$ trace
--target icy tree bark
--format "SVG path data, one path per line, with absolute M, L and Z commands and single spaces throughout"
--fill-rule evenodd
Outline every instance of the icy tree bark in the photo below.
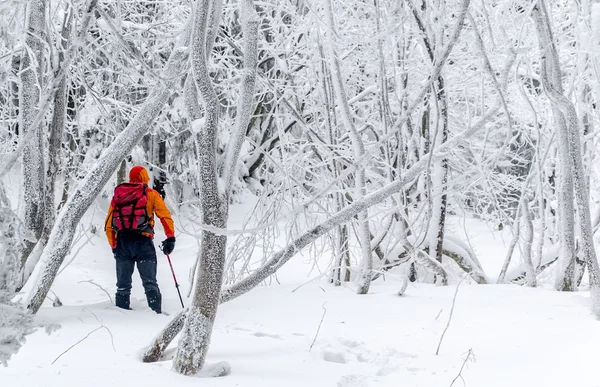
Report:
M 552 109 L 555 122 L 558 141 L 558 146 L 560 161 L 557 192 L 558 197 L 559 219 L 560 230 L 559 234 L 561 250 L 559 259 L 560 265 L 557 271 L 557 276 L 555 285 L 558 290 L 569 291 L 575 290 L 576 285 L 574 279 L 575 253 L 574 224 L 574 203 L 573 178 L 570 165 L 571 160 L 569 136 L 566 118 L 560 104 L 557 101 L 556 96 L 563 96 L 563 91 L 559 59 L 544 2 L 540 1 L 534 8 L 532 14 L 536 27 L 541 58 L 542 84 L 552 103 Z
M 581 147 L 581 136 L 579 128 L 579 121 L 575 107 L 569 99 L 565 97 L 560 86 L 560 71 L 558 54 L 555 47 L 550 29 L 550 24 L 545 2 L 540 0 L 534 9 L 533 14 L 536 24 L 540 49 L 543 54 L 541 70 L 541 77 L 544 88 L 554 108 L 564 114 L 566 122 L 565 126 L 568 148 L 567 158 L 562 160 L 565 172 L 572 174 L 575 186 L 575 197 L 577 205 L 581 235 L 581 243 L 583 256 L 588 268 L 592 298 L 592 307 L 596 315 L 600 319 L 600 270 L 594 246 L 588 193 L 582 160 Z M 558 284 L 565 284 L 570 281 L 575 282 L 574 270 L 565 273 L 564 281 Z M 564 230 L 572 235 L 574 231 L 572 227 L 570 230 Z M 564 133 L 558 138 L 563 141 Z M 568 290 L 577 285 L 573 283 Z M 549 67 L 555 70 L 550 72 Z
M 441 159 L 431 165 L 431 173 L 429 177 L 430 191 L 431 213 L 430 218 L 429 237 L 430 255 L 440 263 L 442 260 L 447 200 L 448 159 Z M 443 75 L 439 74 L 436 80 L 434 89 L 437 101 L 437 117 L 439 122 L 441 122 L 441 134 L 439 124 L 432 141 L 432 147 L 434 148 L 446 142 L 448 137 L 448 101 L 446 93 L 445 83 Z M 422 38 L 431 63 L 435 65 L 436 49 L 441 42 L 434 40 L 432 45 L 432 37 L 428 36 L 427 30 L 419 14 L 412 1 L 410 0 L 408 2 L 417 25 L 421 32 Z
M 121 162 L 133 148 L 148 131 L 177 84 L 180 75 L 186 68 L 187 49 L 178 45 L 171 54 L 162 75 L 162 81 L 157 83 L 135 117 L 102 154 L 99 159 L 80 183 L 60 212 L 50 235 L 48 243 L 44 249 L 38 265 L 35 269 L 34 284 L 27 303 L 29 309 L 35 313 L 39 310 L 71 245 L 78 222 L 113 174 Z
M 31 252 L 26 259 L 21 275 L 17 290 L 21 289 L 29 278 L 33 269 L 38 262 L 43 250 L 46 245 L 56 217 L 55 194 L 55 185 L 56 179 L 61 163 L 61 148 L 63 140 L 66 111 L 66 86 L 67 82 L 66 77 L 61 77 L 55 94 L 52 118 L 50 124 L 50 134 L 48 142 L 48 164 L 46 172 L 44 195 L 43 226 L 39 239 Z M 71 11 L 65 18 L 65 23 L 61 34 L 63 51 L 59 52 L 58 57 L 59 64 L 65 61 L 64 55 L 70 39 L 72 14 Z
M 257 71 L 258 33 L 258 19 L 253 8 L 253 0 L 242 0 L 242 11 L 245 18 L 242 23 L 243 32 L 245 41 L 244 54 L 244 66 L 239 99 L 237 104 L 236 123 L 226 150 L 227 159 L 225 161 L 222 177 L 225 183 L 226 194 L 227 198 L 233 186 L 233 182 L 237 172 L 237 167 L 240 151 L 244 142 L 249 124 L 256 105 L 254 93 L 255 88 Z
M 45 23 L 46 0 L 30 0 L 27 11 L 27 22 L 25 42 L 26 49 L 21 59 L 19 98 L 19 109 L 20 115 L 19 126 L 22 131 L 22 137 L 30 132 L 32 140 L 23 151 L 22 165 L 23 195 L 21 206 L 22 218 L 26 233 L 21 252 L 21 268 L 25 265 L 28 256 L 41 236 L 44 223 L 44 190 L 45 186 L 44 137 L 44 122 L 33 123 L 39 109 L 39 104 L 43 87 Z
M 220 105 L 209 74 L 208 63 L 209 56 L 207 39 L 214 39 L 214 35 L 207 35 L 209 15 L 220 11 L 221 2 L 208 0 L 203 0 L 196 3 L 192 49 L 192 65 L 194 78 L 205 109 L 204 120 L 197 136 L 200 176 L 200 199 L 203 224 L 221 229 L 227 226 L 229 196 L 240 150 L 253 108 L 256 73 L 258 22 L 254 9 L 253 0 L 245 0 L 241 2 L 242 25 L 245 43 L 244 48 L 244 71 L 235 132 L 227 152 L 224 172 L 226 184 L 223 191 L 219 188 L 217 160 L 216 156 Z M 177 372 L 187 375 L 197 374 L 204 365 L 220 300 L 222 282 L 226 256 L 226 236 L 203 230 L 201 236 L 200 263 L 198 267 L 197 280 L 192 302 L 187 312 L 173 367 Z
M 181 331 L 184 325 L 188 308 L 186 308 L 178 313 L 172 320 L 157 336 L 150 346 L 145 351 L 142 357 L 143 362 L 155 362 L 159 360 L 168 346 L 172 341 Z
M 521 209 L 521 203 L 517 209 L 513 229 L 513 237 L 511 241 L 507 250 L 506 257 L 497 280 L 498 284 L 504 283 L 507 271 L 511 262 L 513 254 L 519 240 L 520 236 L 520 231 Z
M 521 196 L 522 206 L 522 211 L 523 221 L 525 225 L 525 235 L 524 237 L 522 253 L 525 266 L 527 285 L 531 287 L 535 287 L 537 283 L 536 278 L 536 274 L 532 260 L 532 249 L 534 234 L 532 216 L 529 209 L 528 199 L 525 194 Z
M 325 122 L 327 126 L 329 144 L 334 147 L 338 147 L 339 129 L 332 110 L 334 109 L 331 73 L 328 68 L 327 62 L 325 57 L 321 34 L 318 34 L 317 41 L 319 55 L 320 71 L 321 78 L 319 84 L 321 88 L 323 103 L 323 109 L 325 117 Z M 340 286 L 342 282 L 349 282 L 351 278 L 350 263 L 349 236 L 350 238 L 349 227 L 347 224 L 340 224 L 337 228 L 333 243 L 333 249 L 336 254 L 336 263 L 333 268 L 332 273 L 332 281 L 335 286 Z M 344 193 L 346 190 L 346 179 L 340 179 L 342 172 L 342 164 L 337 157 L 330 160 L 330 166 L 334 179 L 339 182 L 339 191 L 335 193 L 334 208 L 336 212 L 344 208 L 346 204 L 347 199 Z
M 217 172 L 216 152 L 219 117 L 219 102 L 210 77 L 208 66 L 209 53 L 207 53 L 207 25 L 214 2 L 210 0 L 202 0 L 195 3 L 193 30 L 191 47 L 192 73 L 205 110 L 204 122 L 194 122 L 192 126 L 201 125 L 196 137 L 198 151 L 200 174 L 200 200 L 203 224 L 219 228 L 225 228 L 227 221 L 228 202 L 219 190 Z M 173 365 L 174 370 L 185 375 L 192 375 L 201 370 L 204 364 L 209 345 L 219 300 L 226 254 L 226 236 L 220 236 L 208 231 L 202 231 L 201 238 L 200 264 L 198 268 L 198 280 L 195 287 L 192 302 L 188 310 Z
M 365 158 L 365 148 L 361 136 L 355 126 L 349 106 L 345 89 L 338 57 L 335 45 L 335 27 L 331 0 L 324 0 L 324 8 L 326 17 L 327 35 L 327 52 L 334 92 L 340 113 L 345 129 L 349 131 L 354 150 L 355 164 L 356 168 L 355 175 L 355 191 L 356 199 L 359 200 L 365 196 L 366 192 L 366 167 L 362 164 L 367 161 Z M 357 294 L 368 294 L 372 276 L 373 261 L 370 243 L 370 236 L 371 234 L 368 221 L 368 211 L 366 209 L 358 214 L 358 230 L 359 242 L 361 247 L 362 263 L 359 276 L 357 281 L 358 283 Z

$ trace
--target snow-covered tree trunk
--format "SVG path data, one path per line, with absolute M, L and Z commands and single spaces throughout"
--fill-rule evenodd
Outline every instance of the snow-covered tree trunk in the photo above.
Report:
M 359 200 L 365 196 L 366 192 L 366 167 L 364 164 L 367 162 L 364 144 L 360 134 L 355 127 L 354 120 L 351 113 L 344 85 L 343 78 L 336 49 L 335 40 L 336 32 L 332 6 L 332 0 L 324 0 L 325 19 L 327 30 L 327 54 L 335 96 L 344 127 L 349 133 L 353 143 L 355 163 L 355 199 Z M 370 238 L 371 234 L 368 221 L 368 212 L 366 209 L 358 215 L 358 234 L 361 251 L 362 262 L 358 279 L 358 283 L 357 294 L 368 294 L 372 276 L 373 262 L 372 253 L 370 245 Z
M 569 291 L 575 290 L 574 272 L 575 266 L 574 212 L 573 179 L 570 166 L 570 160 L 569 137 L 566 119 L 563 112 L 551 96 L 553 115 L 558 139 L 559 161 L 558 184 L 557 190 L 559 214 L 559 224 L 560 230 L 559 235 L 561 250 L 559 261 L 560 264 L 557 271 L 556 288 L 560 290 Z M 563 91 L 560 66 L 558 56 L 544 2 L 540 1 L 534 8 L 532 15 L 535 22 L 540 50 L 542 73 L 542 83 L 547 93 L 555 92 L 562 95 Z
M 447 201 L 448 160 L 443 158 L 433 164 L 430 178 L 431 190 L 431 202 L 432 206 L 431 213 L 429 236 L 431 243 L 430 255 L 435 258 L 438 262 L 442 261 L 442 249 L 444 238 L 446 221 Z M 434 149 L 441 144 L 446 143 L 448 136 L 448 103 L 441 74 L 436 87 L 436 92 L 438 100 L 438 112 L 439 118 L 442 122 L 436 133 L 433 145 Z
M 203 224 L 223 230 L 227 225 L 229 197 L 240 151 L 254 105 L 254 92 L 256 76 L 258 23 L 254 8 L 253 0 L 244 0 L 241 3 L 242 25 L 244 37 L 244 68 L 236 126 L 227 150 L 224 172 L 225 188 L 221 189 L 218 180 L 218 170 L 216 154 L 219 124 L 219 100 L 210 77 L 208 66 L 210 55 L 206 48 L 212 46 L 206 39 L 214 39 L 214 35 L 208 34 L 210 16 L 221 12 L 221 1 L 201 0 L 195 4 L 192 45 L 192 69 L 197 88 L 203 102 L 205 113 L 203 120 L 196 121 L 193 125 L 202 127 L 196 128 L 200 175 L 200 199 Z M 223 274 L 225 265 L 227 236 L 204 230 L 201 235 L 200 261 L 192 303 L 187 312 L 182 334 L 173 363 L 174 370 L 185 375 L 196 375 L 204 366 L 220 299 Z
M 33 269 L 38 262 L 41 255 L 46 245 L 56 217 L 55 194 L 55 186 L 56 180 L 61 164 L 61 149 L 63 141 L 66 112 L 67 84 L 66 76 L 60 78 L 56 91 L 50 124 L 50 131 L 47 154 L 48 165 L 46 171 L 44 195 L 43 226 L 41 234 L 35 246 L 27 258 L 27 260 L 20 276 L 20 281 L 17 290 L 20 290 L 28 279 Z M 71 11 L 65 18 L 65 23 L 61 34 L 63 51 L 59 52 L 58 57 L 58 64 L 63 63 L 66 49 L 70 41 L 72 13 Z M 58 69 L 54 72 L 58 77 Z
M 21 267 L 24 266 L 28 257 L 42 233 L 45 213 L 44 208 L 45 169 L 44 154 L 44 122 L 34 124 L 34 120 L 38 113 L 41 93 L 44 88 L 43 82 L 45 37 L 46 33 L 46 0 L 32 0 L 28 3 L 26 34 L 24 43 L 26 48 L 23 52 L 21 59 L 19 95 L 19 111 L 20 115 L 19 126 L 23 137 L 31 131 L 32 141 L 23 149 L 22 163 L 23 197 L 20 204 L 23 221 L 26 233 L 21 254 Z
M 527 286 L 534 287 L 537 285 L 536 274 L 533 264 L 532 257 L 532 251 L 534 232 L 532 217 L 532 214 L 530 213 L 528 200 L 526 194 L 523 194 L 521 198 L 522 204 L 522 210 L 523 222 L 525 226 L 525 232 L 522 249 L 522 254 L 526 272 L 526 276 Z
M 200 201 L 203 224 L 218 228 L 225 228 L 227 221 L 228 202 L 219 188 L 217 172 L 216 150 L 219 121 L 219 102 L 208 69 L 208 62 L 210 54 L 207 50 L 207 40 L 208 20 L 215 4 L 213 0 L 201 0 L 195 3 L 192 40 L 191 45 L 192 73 L 205 110 L 205 117 L 192 123 L 192 128 L 198 133 L 196 137 L 200 179 Z M 194 290 L 192 302 L 188 310 L 182 333 L 173 363 L 174 370 L 185 375 L 193 375 L 199 372 L 204 365 L 218 306 L 226 254 L 226 236 L 221 236 L 209 231 L 202 231 L 201 238 L 200 263 L 197 275 L 198 279 Z
M 334 113 L 335 105 L 332 87 L 331 72 L 328 67 L 326 57 L 324 52 L 322 34 L 318 33 L 317 42 L 320 62 L 320 83 L 323 102 L 322 108 L 328 133 L 328 138 L 329 144 L 334 147 L 339 146 L 338 139 L 340 135 L 335 114 Z M 340 224 L 337 228 L 334 238 L 333 245 L 333 249 L 336 253 L 334 266 L 332 272 L 332 281 L 335 286 L 339 286 L 344 282 L 349 282 L 351 278 L 351 271 L 349 241 L 350 236 L 348 224 Z M 330 166 L 334 179 L 339 182 L 339 190 L 335 193 L 334 202 L 333 204 L 336 212 L 344 208 L 347 202 L 345 193 L 346 189 L 346 179 L 340 179 L 342 172 L 342 164 L 338 158 L 333 158 L 330 163 Z
M 447 200 L 448 160 L 442 159 L 432 164 L 429 176 L 430 192 L 430 212 L 428 236 L 429 242 L 429 255 L 440 263 L 442 260 Z M 434 91 L 436 98 L 437 123 L 431 144 L 433 149 L 447 141 L 448 135 L 448 99 L 443 75 L 439 74 L 436 80 Z M 432 64 L 435 64 L 436 57 L 441 51 L 443 41 L 440 27 L 434 36 L 429 36 L 427 29 L 418 11 L 411 0 L 408 3 L 421 34 L 428 56 Z M 441 4 L 437 4 L 437 9 L 433 10 L 439 15 Z
M 187 47 L 178 44 L 171 54 L 162 74 L 162 80 L 158 82 L 135 116 L 126 127 L 103 153 L 74 191 L 60 212 L 41 256 L 39 264 L 36 266 L 34 274 L 30 280 L 34 281 L 29 290 L 27 306 L 34 314 L 41 306 L 72 243 L 76 228 L 81 218 L 126 156 L 148 131 L 177 84 L 180 74 L 186 69 Z
M 565 164 L 563 173 L 572 174 L 575 187 L 575 196 L 579 218 L 579 222 L 581 233 L 581 245 L 584 259 L 588 267 L 592 297 L 592 306 L 596 314 L 600 319 L 600 271 L 594 246 L 588 193 L 582 160 L 581 145 L 581 135 L 579 125 L 579 121 L 576 110 L 573 104 L 563 93 L 560 81 L 560 68 L 558 54 L 553 41 L 548 13 L 545 2 L 540 0 L 534 8 L 533 14 L 536 25 L 542 58 L 541 75 L 542 83 L 554 109 L 564 115 L 565 125 L 562 131 L 566 131 L 566 137 L 568 153 L 561 163 Z M 571 285 L 566 290 L 570 290 L 576 286 L 574 270 L 565 274 L 563 285 Z M 558 140 L 563 141 L 565 136 L 562 132 Z M 572 227 L 570 230 L 564 230 L 572 235 L 574 231 Z M 573 268 L 575 258 L 573 257 Z

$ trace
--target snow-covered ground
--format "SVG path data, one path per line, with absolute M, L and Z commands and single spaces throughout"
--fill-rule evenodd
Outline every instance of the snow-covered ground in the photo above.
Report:
M 335 288 L 324 280 L 309 281 L 310 264 L 304 259 L 295 259 L 285 267 L 285 274 L 278 277 L 281 283 L 259 288 L 222 306 L 219 311 L 208 359 L 209 364 L 227 360 L 232 368 L 231 376 L 197 380 L 171 372 L 172 348 L 162 361 L 151 365 L 140 362 L 140 352 L 169 320 L 170 316 L 153 314 L 146 305 L 139 278 L 134 273 L 133 311 L 124 311 L 113 307 L 102 287 L 114 296 L 114 262 L 99 223 L 97 234 L 79 251 L 76 258 L 60 275 L 52 290 L 65 305 L 54 309 L 50 303 L 40 311 L 38 319 L 47 326 L 30 336 L 22 350 L 0 372 L 0 385 L 9 387 L 30 386 L 82 387 L 159 386 L 383 386 L 451 386 L 455 378 L 454 386 L 494 387 L 521 386 L 600 387 L 600 373 L 596 348 L 600 343 L 600 323 L 591 316 L 588 304 L 589 292 L 559 293 L 546 288 L 531 289 L 514 285 L 479 285 L 463 282 L 459 287 L 452 319 L 437 356 L 436 349 L 448 321 L 456 286 L 409 285 L 404 296 L 396 296 L 401 280 L 390 275 L 374 284 L 369 295 L 358 296 L 351 285 Z M 509 234 L 504 231 L 504 239 L 471 219 L 466 227 L 471 234 L 469 239 L 490 277 L 494 279 L 502 263 Z M 196 240 L 180 233 L 172 259 L 185 297 L 188 287 L 188 271 L 195 258 Z M 163 293 L 165 311 L 173 313 L 179 309 L 179 303 L 166 258 L 159 261 L 159 280 Z M 93 217 L 95 223 L 102 221 L 101 209 Z M 454 232 L 459 236 L 463 224 L 455 223 Z M 158 231 L 157 244 L 163 239 Z

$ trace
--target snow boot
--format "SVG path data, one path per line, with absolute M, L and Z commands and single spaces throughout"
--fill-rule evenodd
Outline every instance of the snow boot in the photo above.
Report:
M 158 314 L 162 314 L 161 306 L 162 298 L 161 293 L 157 290 L 151 290 L 147 292 L 146 293 L 147 301 L 150 308 Z
M 128 310 L 130 310 L 130 295 L 128 294 L 116 293 L 115 296 L 115 305 L 120 308 Z

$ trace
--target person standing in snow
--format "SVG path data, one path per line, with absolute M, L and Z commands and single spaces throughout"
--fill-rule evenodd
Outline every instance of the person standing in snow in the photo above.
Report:
M 161 313 L 162 296 L 156 279 L 157 267 L 157 260 L 156 251 L 153 243 L 154 229 L 154 213 L 159 218 L 163 226 L 167 239 L 161 243 L 161 249 L 166 254 L 170 254 L 173 250 L 175 245 L 174 224 L 170 213 L 159 193 L 148 186 L 150 179 L 147 170 L 141 166 L 136 166 L 131 169 L 129 176 L 130 182 L 119 185 L 115 189 L 105 222 L 105 231 L 116 261 L 117 290 L 115 297 L 115 303 L 117 307 L 130 310 L 130 296 L 132 284 L 132 276 L 136 262 L 145 292 L 149 308 L 157 313 Z

